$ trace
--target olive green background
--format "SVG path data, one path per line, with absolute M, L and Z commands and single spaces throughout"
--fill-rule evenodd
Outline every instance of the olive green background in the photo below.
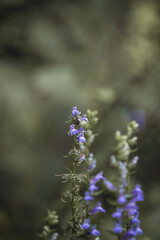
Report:
M 55 174 L 66 172 L 65 167 L 70 167 L 71 162 L 64 157 L 72 146 L 71 139 L 67 134 L 68 128 L 67 121 L 73 106 L 77 106 L 84 113 L 88 108 L 99 111 L 99 122 L 96 130 L 99 134 L 96 138 L 92 148 L 97 158 L 98 170 L 103 169 L 106 176 L 111 177 L 115 174 L 109 167 L 110 155 L 115 144 L 114 134 L 117 129 L 125 131 L 126 122 L 131 119 L 139 109 L 145 113 L 144 124 L 144 129 L 138 133 L 139 141 L 138 153 L 140 160 L 136 174 L 132 178 L 132 184 L 141 183 L 144 190 L 145 200 L 141 205 L 141 221 L 145 234 L 138 239 L 145 240 L 160 240 L 160 226 L 160 150 L 160 2 L 155 0 L 66 0 L 62 1 L 46 0 L 0 0 L 0 7 L 0 188 L 0 240 L 31 240 L 38 239 L 36 233 L 41 231 L 44 217 L 48 208 L 57 209 L 63 222 L 68 218 L 68 208 L 60 200 L 62 193 L 67 188 Z M 106 233 L 106 229 L 113 229 L 110 217 L 111 211 L 107 209 L 106 219 L 102 224 L 102 239 L 110 240 L 115 238 Z M 106 196 L 104 196 L 104 205 Z

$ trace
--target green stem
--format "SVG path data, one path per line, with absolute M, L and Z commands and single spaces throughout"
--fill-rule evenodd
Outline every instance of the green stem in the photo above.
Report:
M 119 234 L 118 239 L 119 240 L 121 240 L 121 236 Z
M 75 181 L 76 173 L 76 165 L 74 161 L 73 164 L 73 175 L 72 190 L 72 220 L 73 224 L 72 231 L 72 240 L 76 240 L 75 231 L 75 198 L 74 193 L 76 185 L 76 179 Z
M 129 174 L 127 174 L 127 194 L 129 191 Z
M 90 178 L 89 171 L 85 171 L 87 172 L 87 189 L 89 189 L 90 182 Z M 89 208 L 87 203 L 86 205 L 86 219 L 88 219 L 89 215 Z M 86 159 L 88 159 L 89 155 L 89 148 L 88 151 L 86 155 Z M 87 164 L 86 163 L 86 168 L 88 168 Z

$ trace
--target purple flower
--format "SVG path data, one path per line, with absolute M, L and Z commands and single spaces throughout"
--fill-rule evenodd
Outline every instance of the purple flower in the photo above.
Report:
M 78 111 L 77 108 L 78 107 L 73 107 L 72 113 L 72 117 L 74 117 L 81 114 L 82 113 Z
M 95 160 L 92 162 L 91 163 L 88 170 L 90 171 L 94 169 L 96 166 L 96 160 Z
M 135 201 L 132 200 L 128 203 L 127 204 L 124 209 L 126 210 L 133 209 L 138 209 L 138 206 L 137 206 Z
M 105 178 L 103 176 L 103 171 L 102 171 L 96 175 L 91 181 L 96 183 L 97 182 L 101 181 L 99 180 L 104 180 Z
M 83 154 L 80 158 L 80 160 L 81 162 L 85 160 L 85 155 Z
M 125 234 L 124 236 L 125 238 L 129 237 L 133 237 L 138 235 L 137 234 L 135 230 L 133 229 L 129 229 Z
M 139 235 L 142 235 L 143 233 L 142 229 L 139 227 L 136 229 L 136 233 Z
M 84 132 L 82 133 L 86 132 L 85 131 L 81 126 L 78 131 L 78 133 Z
M 89 192 L 85 191 L 85 197 L 84 198 L 86 202 L 88 202 L 92 200 L 93 200 L 93 198 L 90 194 Z
M 97 204 L 89 214 L 91 215 L 95 214 L 99 212 L 101 212 L 105 213 L 107 211 L 101 207 L 101 203 L 99 201 Z
M 120 223 L 116 223 L 114 227 L 113 231 L 115 234 L 119 234 L 123 232 L 123 228 Z
M 78 130 L 76 129 L 74 125 L 70 125 L 70 132 L 71 136 L 78 134 Z
M 112 215 L 113 218 L 121 219 L 122 218 L 122 214 L 123 210 L 124 209 L 118 208 L 117 207 L 116 212 L 115 211 Z
M 97 237 L 98 235 L 99 237 L 100 233 L 96 228 L 96 225 L 94 225 L 91 230 L 88 234 L 88 235 L 92 235 Z
M 90 223 L 90 219 L 85 219 L 82 225 L 81 226 L 82 228 L 86 230 L 90 228 L 90 224 L 88 223 Z
M 118 199 L 118 203 L 121 204 L 125 204 L 127 202 L 126 197 L 124 194 L 121 194 Z
M 141 224 L 140 223 L 140 221 L 136 216 L 132 219 L 131 224 L 134 225 L 136 224 L 137 225 Z
M 82 116 L 82 120 L 88 122 L 90 121 L 86 118 L 86 114 L 85 114 L 83 115 Z
M 86 140 L 83 133 L 80 133 L 77 139 L 77 141 L 82 142 L 86 142 Z
M 143 201 L 144 199 L 143 195 L 143 191 L 141 189 L 141 185 L 138 185 L 138 183 L 132 192 L 132 196 L 136 198 L 137 201 Z
M 79 156 L 81 157 L 78 159 L 78 163 L 81 164 L 84 160 L 85 162 L 85 155 L 84 154 Z
M 98 188 L 95 184 L 94 182 L 90 182 L 90 184 L 89 188 L 90 192 L 95 192 L 93 191 L 98 190 Z
M 139 212 L 135 209 L 131 209 L 128 211 L 128 215 L 131 216 L 136 214 L 137 213 Z
M 107 188 L 112 191 L 116 191 L 117 189 L 110 181 L 106 180 L 104 180 L 104 183 Z

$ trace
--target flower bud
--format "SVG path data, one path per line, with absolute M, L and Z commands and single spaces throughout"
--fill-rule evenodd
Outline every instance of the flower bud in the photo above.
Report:
M 116 158 L 113 154 L 111 157 L 111 165 L 114 166 L 118 166 L 118 163 Z
M 81 121 L 80 124 L 80 126 L 84 128 L 85 130 L 86 128 L 88 125 L 89 124 L 85 121 Z
M 120 131 L 116 131 L 115 136 L 116 140 L 119 141 L 121 140 L 121 132 Z
M 129 140 L 129 144 L 132 145 L 138 144 L 137 143 L 138 138 L 136 136 L 134 137 Z

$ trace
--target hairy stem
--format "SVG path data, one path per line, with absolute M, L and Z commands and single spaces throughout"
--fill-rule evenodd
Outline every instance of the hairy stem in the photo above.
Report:
M 75 198 L 74 194 L 76 185 L 76 178 L 75 180 L 76 176 L 76 165 L 74 161 L 73 164 L 73 175 L 72 190 L 72 220 L 73 224 L 72 231 L 72 240 L 76 240 L 75 231 Z
M 129 177 L 129 159 L 127 159 L 127 171 L 128 169 L 127 176 L 127 193 L 129 193 L 129 182 L 130 184 Z

